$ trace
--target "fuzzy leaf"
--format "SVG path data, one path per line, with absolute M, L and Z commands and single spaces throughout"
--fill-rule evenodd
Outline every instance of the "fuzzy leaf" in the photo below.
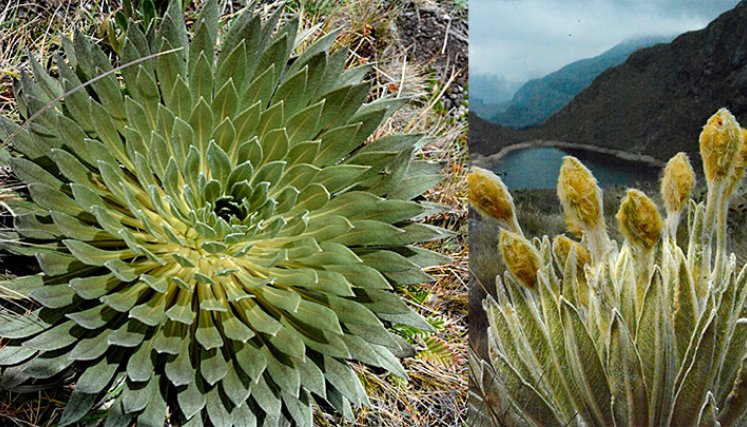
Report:
M 86 393 L 75 388 L 72 393 L 59 420 L 59 426 L 65 426 L 70 425 L 82 419 L 93 406 L 97 399 L 97 394 Z
M 711 373 L 710 371 L 714 356 L 715 348 L 715 333 L 718 322 L 715 311 L 709 315 L 704 331 L 698 339 L 694 356 L 689 366 L 683 366 L 684 374 L 681 384 L 675 395 L 671 418 L 673 424 L 685 425 L 696 420 L 692 419 L 693 414 L 700 413 L 701 406 L 706 400 Z
M 602 367 L 599 355 L 589 334 L 582 322 L 575 307 L 561 297 L 560 305 L 566 344 L 566 356 L 571 366 L 573 366 L 574 380 L 588 402 L 593 406 L 589 410 L 596 421 L 602 425 L 609 424 L 612 416 L 609 404 L 611 400 L 611 394 L 605 373 Z
M 75 323 L 71 321 L 68 321 L 49 329 L 29 340 L 22 343 L 26 347 L 42 351 L 51 351 L 61 349 L 74 343 L 81 332 Z
M 648 401 L 640 359 L 631 335 L 619 314 L 615 311 L 611 328 L 609 358 L 607 363 L 612 397 L 614 402 L 613 411 L 616 425 L 647 425 L 648 407 Z
M 106 356 L 85 371 L 77 381 L 75 390 L 81 392 L 95 395 L 102 391 L 112 379 L 117 370 L 119 363 L 118 358 L 113 358 L 110 361 Z

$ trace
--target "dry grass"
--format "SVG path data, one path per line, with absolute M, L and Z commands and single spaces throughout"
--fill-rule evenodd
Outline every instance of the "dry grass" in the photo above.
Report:
M 6 115 L 14 114 L 14 100 L 12 94 L 12 78 L 18 76 L 18 72 L 27 65 L 26 51 L 41 59 L 42 63 L 49 66 L 52 54 L 60 48 L 60 34 L 70 36 L 75 28 L 87 34 L 94 34 L 100 22 L 114 10 L 118 2 L 114 0 L 79 1 L 63 0 L 32 1 L 28 0 L 9 0 L 0 2 L 0 113 Z
M 349 65 L 372 64 L 371 79 L 374 85 L 373 97 L 394 94 L 410 97 L 412 101 L 391 118 L 379 131 L 378 136 L 396 132 L 424 133 L 434 138 L 417 155 L 443 164 L 446 177 L 442 183 L 425 195 L 425 200 L 445 206 L 443 212 L 424 221 L 450 229 L 455 235 L 440 242 L 432 242 L 428 247 L 452 258 L 453 262 L 427 270 L 436 282 L 407 288 L 402 291 L 423 299 L 412 303 L 416 310 L 438 323 L 438 332 L 430 337 L 414 336 L 413 341 L 419 351 L 416 357 L 402 361 L 410 377 L 408 382 L 367 367 L 357 366 L 361 379 L 371 394 L 372 407 L 360 411 L 354 424 L 335 417 L 319 414 L 316 421 L 320 425 L 413 426 L 461 426 L 466 419 L 465 402 L 467 392 L 466 355 L 467 273 L 466 224 L 466 190 L 463 178 L 466 160 L 466 116 L 462 111 L 446 110 L 441 100 L 451 81 L 466 72 L 453 66 L 448 70 L 436 70 L 429 58 L 412 58 L 397 37 L 396 18 L 406 8 L 417 8 L 419 2 L 391 2 L 382 0 L 342 1 L 317 0 L 304 2 L 290 1 L 287 6 L 294 11 L 305 10 L 303 26 L 318 35 L 339 27 L 344 28 L 337 45 L 351 48 Z M 26 66 L 26 50 L 48 67 L 52 67 L 51 54 L 59 49 L 61 35 L 70 36 L 74 28 L 99 39 L 101 26 L 116 8 L 117 0 L 100 0 L 81 2 L 66 0 L 48 0 L 40 5 L 32 1 L 12 0 L 4 6 L 0 5 L 0 114 L 17 118 L 12 91 L 12 78 Z M 69 386 L 21 395 L 0 391 L 0 425 L 19 426 L 54 425 L 70 393 Z M 225 1 L 225 20 L 244 6 L 242 1 Z M 455 0 L 442 7 L 453 7 L 452 13 L 464 19 L 463 2 Z M 282 3 L 275 1 L 264 1 L 261 8 L 268 13 Z

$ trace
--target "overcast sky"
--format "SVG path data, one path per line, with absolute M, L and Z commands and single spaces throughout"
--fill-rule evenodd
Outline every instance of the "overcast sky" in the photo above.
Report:
M 546 75 L 573 61 L 598 55 L 624 40 L 635 36 L 658 35 L 672 35 L 702 28 L 723 12 L 734 7 L 739 0 L 469 0 L 469 26 L 470 30 L 469 63 L 471 73 L 497 76 L 509 81 L 521 82 Z

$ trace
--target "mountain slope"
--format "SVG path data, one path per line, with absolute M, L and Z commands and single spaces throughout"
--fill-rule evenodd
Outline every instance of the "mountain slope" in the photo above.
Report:
M 473 112 L 481 117 L 492 117 L 497 114 L 505 110 L 506 106 L 510 101 L 505 101 L 502 103 L 488 103 L 470 94 L 469 105 L 469 110 Z
M 500 104 L 511 100 L 512 97 L 521 86 L 521 82 L 515 82 L 506 80 L 500 76 L 483 74 L 476 72 L 470 72 L 469 77 L 470 97 L 475 98 L 486 104 Z
M 586 89 L 581 92 L 567 105 L 541 125 L 521 131 L 505 132 L 505 128 L 495 127 L 483 129 L 482 138 L 490 138 L 490 150 L 483 141 L 483 152 L 494 152 L 511 143 L 535 139 L 549 139 L 595 145 L 645 154 L 665 160 L 680 150 L 698 155 L 698 135 L 707 118 L 722 106 L 730 109 L 741 123 L 747 125 L 747 1 L 743 0 L 733 9 L 726 12 L 710 23 L 705 29 L 683 34 L 669 44 L 662 44 L 640 50 L 631 55 L 625 63 L 604 72 Z
M 656 46 L 636 52 L 623 64 L 604 73 L 589 87 L 543 125 L 539 133 L 574 142 L 594 144 L 638 152 L 665 159 L 679 151 L 698 152 L 697 139 L 701 128 L 709 116 L 722 106 L 728 107 L 741 123 L 747 124 L 747 12 L 747 1 L 742 1 L 733 9 L 723 14 L 702 30 L 683 34 L 669 44 Z
M 476 113 L 470 109 L 468 118 L 469 128 L 469 148 L 470 154 L 490 155 L 498 151 L 504 146 L 523 139 L 521 131 L 494 124 L 483 119 Z
M 521 85 L 521 83 L 508 81 L 498 76 L 482 74 L 471 72 L 469 76 L 469 109 L 484 118 L 489 118 L 500 112 L 504 111 L 513 96 Z
M 501 125 L 518 128 L 534 125 L 542 122 L 566 105 L 571 99 L 584 89 L 589 86 L 596 77 L 609 68 L 622 63 L 636 50 L 663 42 L 671 41 L 671 37 L 638 37 L 621 43 L 597 56 L 573 62 L 556 71 L 541 78 L 531 80 L 523 85 L 516 93 L 505 110 L 494 116 L 489 120 Z

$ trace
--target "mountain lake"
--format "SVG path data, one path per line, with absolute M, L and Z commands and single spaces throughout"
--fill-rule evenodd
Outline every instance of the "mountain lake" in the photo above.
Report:
M 530 147 L 513 150 L 507 153 L 497 162 L 489 168 L 501 177 L 504 182 L 511 190 L 527 189 L 556 189 L 557 180 L 563 157 L 567 155 L 573 155 L 591 170 L 601 187 L 607 187 L 616 185 L 625 186 L 632 185 L 638 182 L 653 182 L 658 180 L 661 168 L 645 162 L 623 159 L 614 155 L 576 148 L 542 147 Z

